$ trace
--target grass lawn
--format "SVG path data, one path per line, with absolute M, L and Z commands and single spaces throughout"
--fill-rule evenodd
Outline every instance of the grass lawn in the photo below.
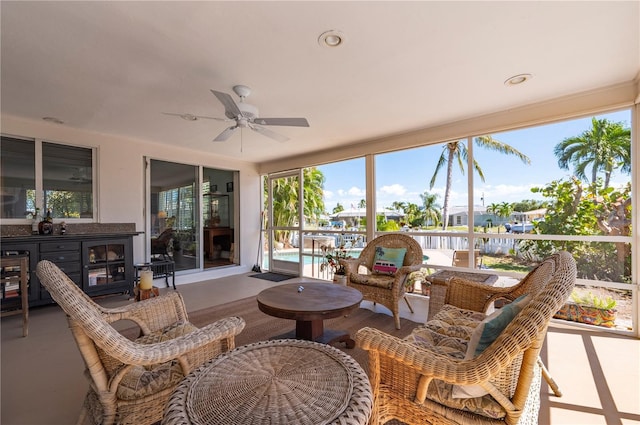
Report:
M 482 263 L 485 267 L 496 270 L 512 272 L 521 272 L 525 273 L 529 272 L 532 267 L 533 266 L 517 258 L 508 255 L 504 255 L 482 254 Z

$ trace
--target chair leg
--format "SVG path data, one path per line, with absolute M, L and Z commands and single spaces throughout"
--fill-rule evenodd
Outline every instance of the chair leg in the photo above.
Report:
M 411 313 L 414 313 L 414 311 L 408 299 L 405 294 L 405 296 L 403 296 L 404 299 Z
M 548 371 L 546 367 L 540 358 L 538 358 L 538 364 L 540 367 L 544 378 L 554 393 L 554 395 L 558 397 L 562 397 L 562 393 L 559 388 L 557 384 L 551 376 Z

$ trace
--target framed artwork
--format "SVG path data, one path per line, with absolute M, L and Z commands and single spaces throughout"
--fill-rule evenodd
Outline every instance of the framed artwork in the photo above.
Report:
M 228 182 L 226 185 L 226 191 L 229 192 L 233 192 L 233 182 Z
M 217 189 L 217 185 L 211 185 L 211 192 L 217 192 L 218 188 Z

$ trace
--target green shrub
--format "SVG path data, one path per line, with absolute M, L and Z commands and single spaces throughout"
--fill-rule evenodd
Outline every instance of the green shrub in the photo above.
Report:
M 571 295 L 571 300 L 579 305 L 598 308 L 599 309 L 609 310 L 615 308 L 617 301 L 610 296 L 602 297 L 594 294 L 590 291 L 585 294 L 581 294 L 574 290 Z

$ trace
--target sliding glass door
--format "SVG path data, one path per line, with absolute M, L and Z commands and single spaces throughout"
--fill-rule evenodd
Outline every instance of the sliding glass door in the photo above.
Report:
M 199 171 L 197 166 L 169 162 L 151 159 L 147 161 L 150 169 L 149 176 L 149 190 L 148 207 L 150 223 L 150 251 L 152 259 L 165 260 L 174 260 L 176 270 L 200 269 L 200 206 L 197 185 Z
M 300 216 L 302 195 L 301 197 L 300 170 L 292 172 L 271 176 L 267 179 L 267 194 L 269 210 L 267 224 L 267 232 L 269 236 L 269 249 L 268 254 L 270 271 L 297 275 L 301 273 L 300 262 L 300 256 L 301 220 Z

